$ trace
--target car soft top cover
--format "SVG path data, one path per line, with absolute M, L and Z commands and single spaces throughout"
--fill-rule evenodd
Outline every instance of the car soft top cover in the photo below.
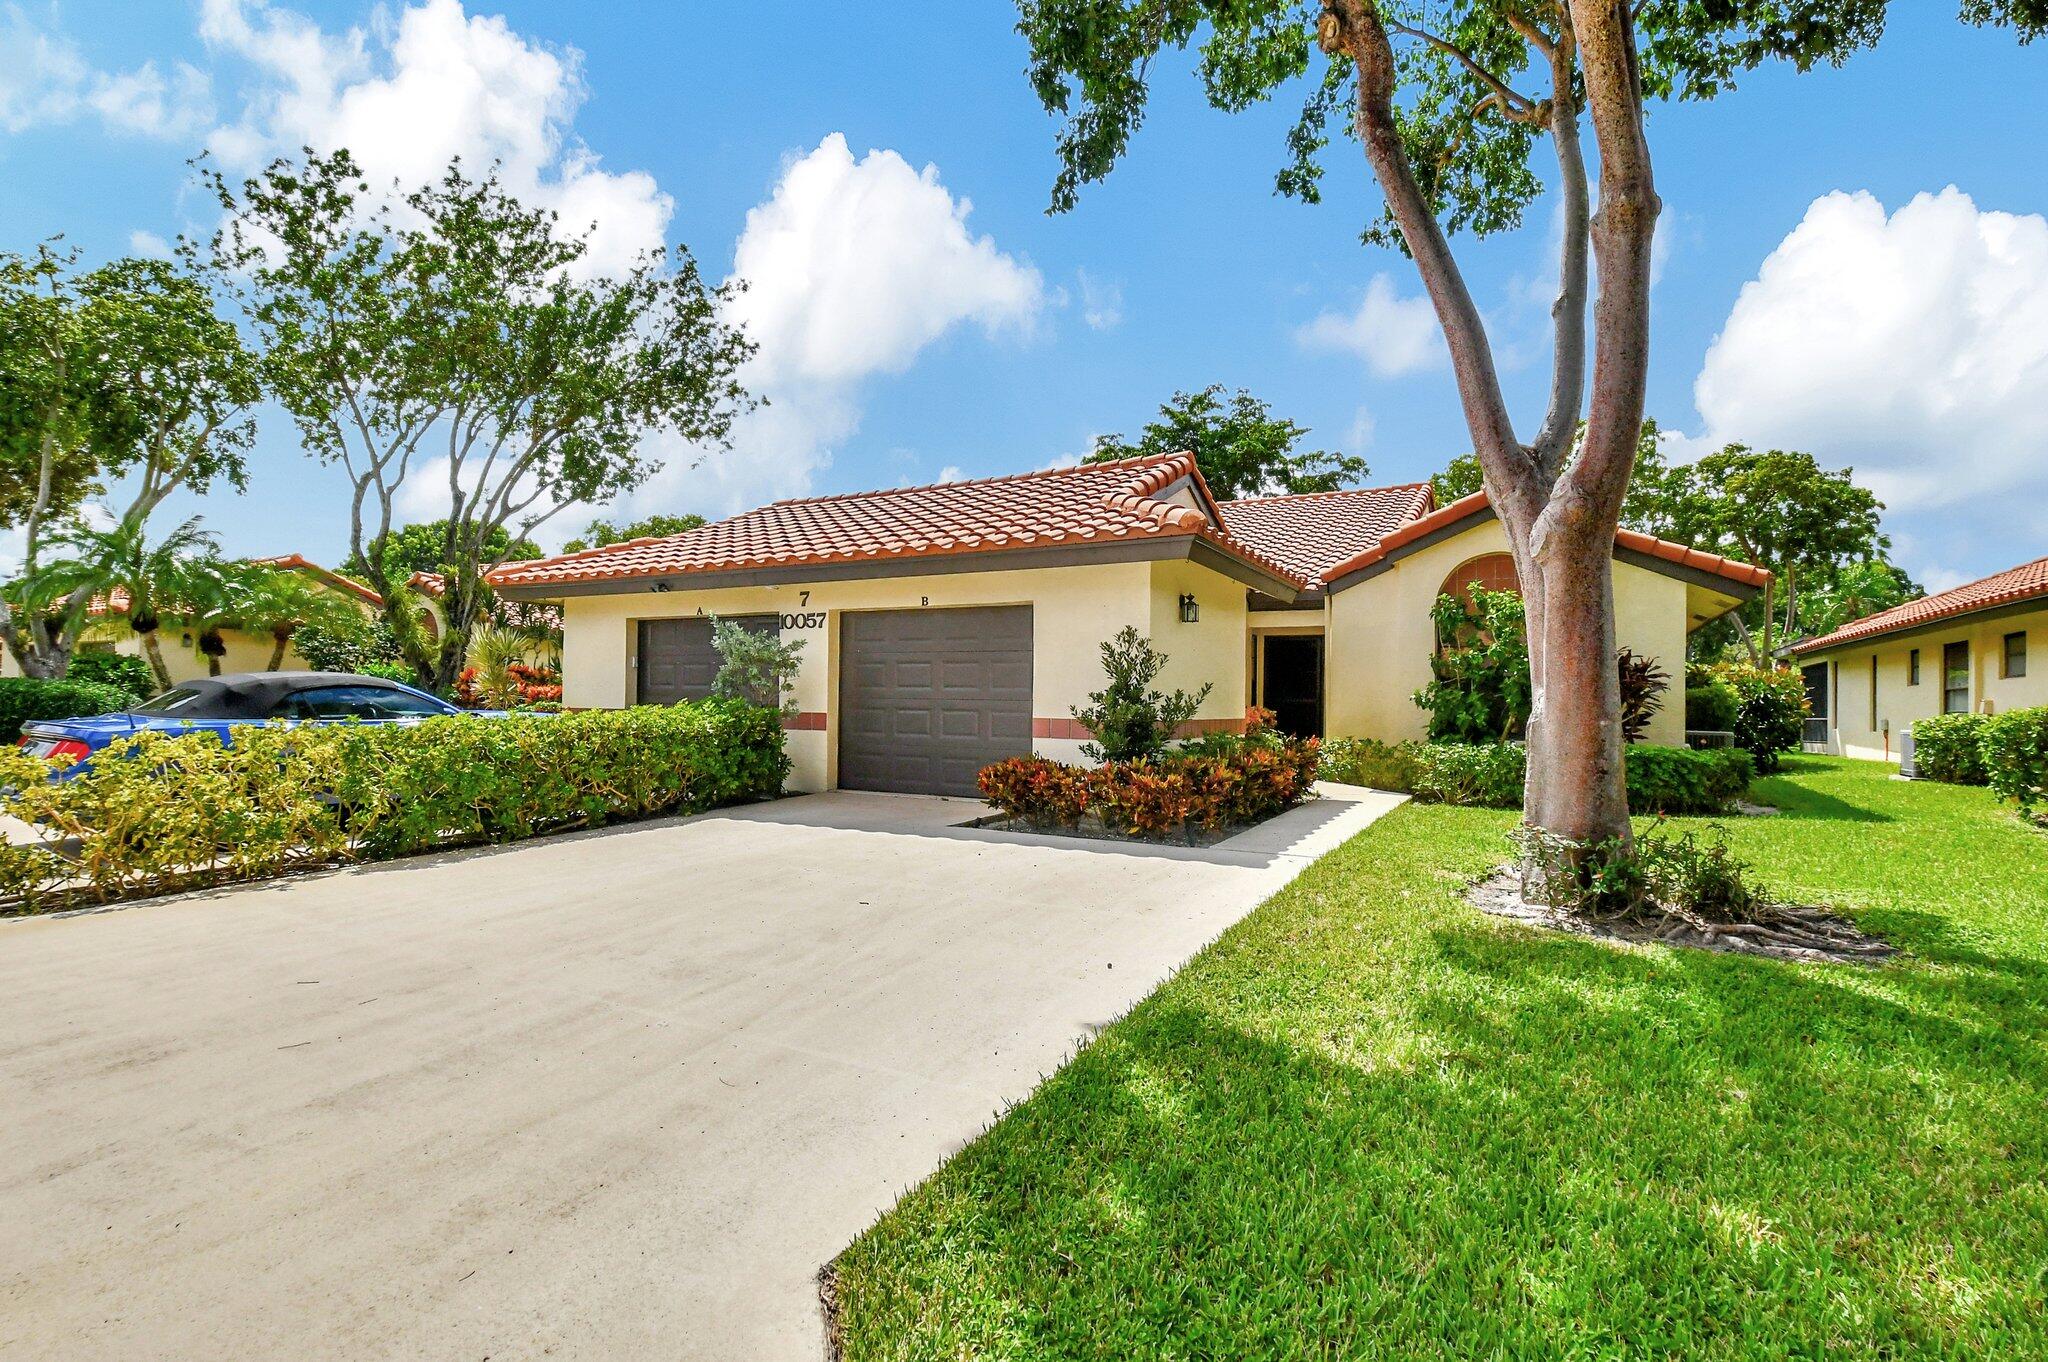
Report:
M 197 692 L 194 698 L 176 707 L 175 718 L 235 719 L 258 720 L 270 717 L 280 701 L 297 692 L 340 686 L 379 688 L 407 694 L 413 693 L 407 688 L 382 678 L 339 672 L 294 672 L 286 673 L 246 673 L 180 682 L 178 689 Z

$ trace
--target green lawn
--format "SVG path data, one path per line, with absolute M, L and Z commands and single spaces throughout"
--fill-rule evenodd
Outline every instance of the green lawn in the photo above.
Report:
M 1980 790 L 1893 781 L 1876 765 L 1800 757 L 1757 789 L 1782 815 L 1729 821 L 1742 854 L 1785 896 L 1837 905 L 1908 952 L 1884 968 L 1803 965 L 1666 949 L 1634 951 L 1524 929 L 1476 914 L 1457 897 L 1462 880 L 1503 858 L 1509 814 L 1408 806 L 1331 855 L 1205 952 L 852 1245 L 836 1265 L 847 1358 L 997 1358 L 2048 1357 L 2048 835 L 2022 827 Z

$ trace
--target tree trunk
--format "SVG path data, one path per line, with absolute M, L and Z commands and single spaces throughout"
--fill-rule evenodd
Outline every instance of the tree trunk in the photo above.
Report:
M 1602 844 L 1631 842 L 1621 756 L 1619 683 L 1614 663 L 1611 554 L 1640 434 L 1648 365 L 1649 266 L 1658 205 L 1646 142 L 1630 10 L 1612 0 L 1570 0 L 1568 29 L 1552 62 L 1558 82 L 1552 119 L 1576 119 L 1579 107 L 1568 76 L 1571 53 L 1580 54 L 1585 97 L 1599 152 L 1599 200 L 1586 231 L 1598 276 L 1592 388 L 1584 438 L 1575 461 L 1554 434 L 1573 425 L 1580 389 L 1574 379 L 1582 353 L 1570 322 L 1584 312 L 1587 288 L 1569 232 L 1556 314 L 1559 323 L 1552 409 L 1543 426 L 1549 443 L 1522 445 L 1507 414 L 1483 321 L 1402 145 L 1395 101 L 1396 61 L 1379 8 L 1368 0 L 1327 0 L 1322 46 L 1349 54 L 1357 70 L 1359 138 L 1443 327 L 1465 415 L 1492 504 L 1509 539 L 1527 609 L 1533 694 L 1524 821 L 1554 841 L 1577 873 Z M 1581 161 L 1575 132 L 1552 124 L 1569 201 Z
M 1540 678 L 1532 664 L 1532 707 L 1527 742 L 1528 770 L 1524 794 L 1525 822 L 1553 837 L 1586 848 L 1610 840 L 1629 841 L 1620 726 L 1620 686 L 1616 667 L 1612 601 L 1612 541 L 1583 533 L 1551 536 L 1522 572 L 1532 656 L 1545 659 Z
M 161 648 L 158 630 L 152 629 L 147 631 L 139 631 L 143 643 L 144 651 L 160 689 L 169 690 L 173 684 Z
M 281 670 L 291 635 L 291 631 L 279 631 L 273 630 L 274 646 L 266 670 L 273 673 Z

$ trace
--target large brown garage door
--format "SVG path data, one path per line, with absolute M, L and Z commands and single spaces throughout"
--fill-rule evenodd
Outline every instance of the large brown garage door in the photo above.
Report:
M 992 761 L 1031 752 L 1032 610 L 1024 607 L 920 610 L 845 614 L 841 622 L 839 784 L 846 788 L 897 792 L 975 795 L 977 771 Z
M 721 661 L 712 644 L 712 620 L 709 616 L 688 618 L 641 621 L 638 628 L 638 670 L 636 704 L 671 704 L 685 700 L 699 700 L 709 696 Z M 762 633 L 780 634 L 777 616 L 737 616 L 734 621 Z

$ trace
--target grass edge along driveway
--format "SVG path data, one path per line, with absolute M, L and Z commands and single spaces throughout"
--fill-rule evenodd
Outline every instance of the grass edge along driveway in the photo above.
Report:
M 1410 805 L 1331 854 L 1203 953 L 860 1237 L 835 1264 L 840 1339 L 846 1358 L 1134 1358 L 2048 1356 L 2048 838 L 2021 825 L 1980 790 L 1896 781 L 1878 764 L 1799 757 L 1757 789 L 1782 815 L 1726 821 L 1739 851 L 1777 891 L 1838 906 L 1909 953 L 1883 969 L 1806 965 L 1546 936 L 1475 913 L 1457 896 L 1464 880 L 1502 859 L 1510 814 Z

